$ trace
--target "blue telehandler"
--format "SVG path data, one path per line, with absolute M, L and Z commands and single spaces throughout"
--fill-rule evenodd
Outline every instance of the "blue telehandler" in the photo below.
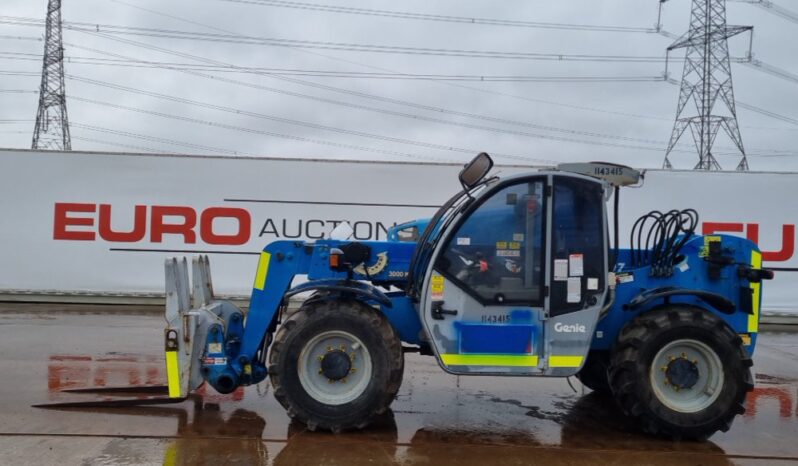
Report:
M 434 357 L 444 371 L 459 375 L 553 377 L 576 376 L 586 386 L 611 396 L 625 414 L 637 420 L 643 431 L 674 438 L 701 439 L 729 428 L 753 385 L 751 369 L 760 316 L 761 282 L 774 274 L 763 268 L 757 245 L 738 236 L 697 236 L 698 215 L 694 210 L 651 212 L 634 222 L 627 249 L 619 249 L 618 200 L 620 187 L 640 183 L 640 173 L 627 167 L 606 163 L 575 164 L 503 178 L 488 176 L 494 162 L 484 152 L 464 167 L 459 176 L 462 188 L 430 218 L 396 226 L 388 241 L 350 241 L 344 237 L 313 242 L 275 241 L 261 251 L 248 312 L 213 296 L 207 257 L 194 257 L 190 284 L 187 259 L 169 259 L 166 264 L 166 314 L 165 347 L 168 382 L 168 401 L 181 401 L 206 382 L 223 394 L 270 378 L 274 395 L 289 415 L 312 429 L 338 431 L 361 428 L 389 408 L 402 383 L 405 353 L 411 351 Z M 611 245 L 606 204 L 614 196 L 614 240 Z M 304 297 L 298 310 L 288 306 Z

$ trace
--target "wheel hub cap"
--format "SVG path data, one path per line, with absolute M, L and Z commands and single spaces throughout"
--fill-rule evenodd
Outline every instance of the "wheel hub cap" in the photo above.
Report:
M 333 381 L 337 381 L 345 378 L 350 372 L 352 368 L 352 362 L 349 355 L 344 351 L 336 349 L 324 355 L 321 361 L 321 371 L 324 376 Z
M 672 360 L 668 364 L 665 371 L 666 381 L 672 386 L 677 389 L 690 389 L 699 381 L 699 371 L 697 365 L 692 361 L 681 357 Z
M 316 401 L 326 405 L 341 405 L 355 400 L 365 392 L 372 380 L 372 361 L 368 349 L 358 337 L 344 330 L 332 329 L 316 334 L 305 343 L 299 355 L 297 367 L 299 379 L 303 389 Z
M 723 390 L 725 378 L 724 368 L 720 358 L 714 349 L 704 342 L 694 339 L 686 338 L 666 343 L 655 355 L 650 366 L 649 375 L 650 386 L 658 400 L 667 408 L 680 413 L 697 413 L 711 406 L 718 398 Z

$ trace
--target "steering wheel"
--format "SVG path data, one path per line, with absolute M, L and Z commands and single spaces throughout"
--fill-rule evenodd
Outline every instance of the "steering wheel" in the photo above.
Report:
M 484 257 L 482 253 L 477 252 L 476 254 L 467 253 L 459 249 L 453 248 L 448 251 L 459 258 L 459 261 L 455 261 L 458 265 L 458 270 L 455 274 L 456 277 L 461 280 L 468 283 L 472 282 L 478 277 L 488 272 L 491 267 L 488 260 Z
M 451 248 L 450 251 L 461 258 L 462 262 L 464 268 L 480 268 L 480 263 L 484 263 L 487 264 L 487 261 L 482 254 L 483 253 L 478 252 L 475 254 L 467 253 L 459 249 Z

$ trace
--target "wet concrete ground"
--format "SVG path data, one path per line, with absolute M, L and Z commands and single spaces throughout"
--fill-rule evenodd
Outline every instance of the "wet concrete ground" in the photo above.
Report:
M 97 386 L 159 384 L 165 381 L 162 353 L 163 318 L 152 315 L 127 315 L 79 312 L 62 313 L 52 304 L 43 312 L 19 312 L 19 307 L 0 306 L 0 464 L 207 465 L 235 464 L 268 465 L 456 464 L 460 466 L 494 464 L 598 464 L 761 465 L 798 464 L 798 334 L 787 332 L 763 332 L 755 359 L 758 386 L 748 399 L 747 414 L 738 418 L 729 432 L 716 434 L 707 442 L 674 442 L 641 435 L 615 411 L 612 401 L 592 393 L 572 379 L 574 390 L 562 379 L 456 377 L 443 373 L 432 358 L 408 354 L 404 382 L 392 411 L 368 430 L 337 435 L 307 432 L 303 426 L 292 424 L 270 392 L 267 382 L 222 397 L 209 388 L 195 399 L 175 405 L 118 409 L 70 410 L 43 410 L 29 407 L 36 403 L 98 399 L 96 395 L 63 394 L 61 389 Z

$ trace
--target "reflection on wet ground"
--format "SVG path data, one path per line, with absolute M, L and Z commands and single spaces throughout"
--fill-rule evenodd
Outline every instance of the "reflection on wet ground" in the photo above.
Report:
M 392 410 L 365 431 L 337 435 L 309 432 L 289 419 L 270 394 L 268 382 L 221 396 L 208 387 L 186 402 L 175 405 L 117 409 L 41 410 L 30 408 L 33 403 L 105 399 L 114 397 L 62 393 L 63 389 L 90 387 L 162 384 L 166 378 L 160 353 L 162 319 L 153 316 L 0 314 L 0 370 L 4 375 L 0 388 L 0 464 L 115 464 L 214 465 L 223 464 L 270 465 L 451 464 L 465 465 L 490 464 L 773 464 L 798 462 L 798 334 L 763 333 L 756 357 L 757 387 L 749 397 L 746 415 L 739 417 L 729 432 L 715 435 L 707 442 L 674 442 L 642 435 L 615 408 L 612 400 L 585 390 L 574 380 L 575 391 L 563 380 L 476 377 L 460 378 L 443 373 L 433 359 L 409 354 L 404 383 Z

